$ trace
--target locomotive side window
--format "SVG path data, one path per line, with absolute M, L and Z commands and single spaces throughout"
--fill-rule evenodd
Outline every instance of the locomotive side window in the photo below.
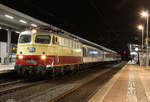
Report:
M 55 36 L 53 36 L 52 43 L 55 44 Z
M 73 41 L 73 48 L 75 48 L 75 41 Z
M 54 36 L 53 35 L 52 43 L 54 44 L 58 44 L 58 38 Z
M 69 49 L 71 45 L 70 44 L 70 39 L 68 39 L 68 47 Z
M 37 35 L 35 39 L 35 43 L 48 44 L 50 43 L 50 36 L 48 35 Z
M 20 38 L 19 43 L 30 43 L 31 41 L 31 35 L 21 35 Z
M 69 47 L 68 40 L 69 39 L 65 39 L 65 46 L 68 47 Z
M 56 39 L 55 44 L 57 44 L 58 40 L 57 41 L 57 36 Z
M 59 45 L 62 46 L 63 46 L 62 42 L 62 38 L 60 36 L 59 39 Z
M 61 45 L 64 46 L 65 46 L 64 42 L 64 38 L 61 38 Z
M 59 45 L 59 37 L 56 37 L 56 44 Z
M 74 48 L 74 41 L 72 41 L 72 48 Z

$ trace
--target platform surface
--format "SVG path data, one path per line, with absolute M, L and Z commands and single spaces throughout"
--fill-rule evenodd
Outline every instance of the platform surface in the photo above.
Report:
M 0 73 L 5 73 L 5 72 L 14 70 L 14 64 L 9 64 L 11 65 L 0 65 Z
M 118 73 L 114 75 L 112 79 L 111 79 L 101 88 L 97 91 L 97 93 L 87 102 L 150 102 L 150 68 L 148 69 L 145 68 L 147 67 L 144 67 L 136 65 L 127 65 L 123 67 Z

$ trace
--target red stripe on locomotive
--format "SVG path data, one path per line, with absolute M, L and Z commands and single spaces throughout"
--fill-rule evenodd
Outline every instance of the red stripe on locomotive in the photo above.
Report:
M 20 60 L 18 56 L 20 55 L 17 55 L 16 60 L 16 64 L 27 65 L 62 65 L 66 64 L 64 65 L 69 64 L 79 64 L 83 63 L 83 58 L 80 56 L 46 56 L 46 59 L 44 60 L 41 59 L 41 55 L 23 55 L 23 58 L 21 59 Z

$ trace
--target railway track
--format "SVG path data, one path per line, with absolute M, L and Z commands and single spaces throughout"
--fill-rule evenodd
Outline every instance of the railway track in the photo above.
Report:
M 2 95 L 16 91 L 31 87 L 41 84 L 45 83 L 49 80 L 39 81 L 40 82 L 27 83 L 23 83 L 23 81 L 21 80 L 17 80 L 19 81 L 10 82 L 2 84 L 0 84 L 0 95 Z
M 105 79 L 107 79 L 111 78 L 111 76 L 107 77 L 103 80 L 101 81 L 99 81 L 99 77 L 100 79 L 103 75 L 104 77 L 106 73 L 107 76 L 109 72 L 110 73 L 113 69 L 105 69 L 103 70 L 96 75 L 95 76 L 93 75 L 91 79 L 89 78 L 75 82 L 77 84 L 72 85 L 74 84 L 72 83 L 61 85 L 59 85 L 55 87 L 49 89 L 44 92 L 39 93 L 39 94 L 28 97 L 25 100 L 23 99 L 23 102 L 26 101 L 31 102 L 35 102 L 40 100 L 42 102 L 47 102 L 45 101 L 52 102 L 56 102 L 54 101 L 58 102 L 56 101 L 61 102 L 71 102 L 73 101 L 71 100 L 68 101 L 66 98 L 65 101 L 63 101 L 61 100 L 65 97 L 69 97 L 67 96 L 73 93 L 76 93 L 76 90 L 80 90 L 80 89 L 82 90 L 86 85 L 88 89 L 88 85 L 92 83 L 90 82 L 94 82 L 94 84 L 97 80 L 98 84 L 97 82 L 96 85 L 94 88 L 94 90 L 92 89 L 88 92 L 87 91 L 88 95 L 86 96 L 89 96 L 85 99 L 84 97 L 84 102 L 86 102 L 86 100 L 90 99 L 91 96 L 95 94 L 93 93 L 96 93 L 98 89 L 98 88 L 95 87 L 97 86 L 101 83 L 101 85 L 104 81 L 108 81 L 106 80 Z M 49 98 L 50 99 L 46 100 L 47 97 L 44 96 L 49 96 Z M 80 92 L 76 94 L 79 95 L 81 91 L 77 91 Z M 74 101 L 72 102 L 77 102 L 78 101 Z M 115 73 L 110 74 L 112 75 Z M 92 88 L 93 88 L 94 87 L 89 87 Z M 21 102 L 22 102 L 22 101 L 18 101 Z M 57 92 L 57 96 L 56 94 Z
M 22 80 L 19 80 L 15 81 L 3 83 L 0 84 L 0 88 L 3 87 L 5 87 L 9 85 L 18 84 L 16 83 L 24 82 Z
M 99 76 L 98 76 L 92 80 L 90 80 L 85 83 L 75 87 L 69 90 L 68 90 L 54 98 L 49 100 L 48 102 L 86 102 L 101 88 L 104 84 L 108 80 L 116 73 L 121 69 L 111 69 L 113 70 L 108 70 L 107 72 L 102 74 Z
M 47 95 L 51 97 L 51 98 L 50 102 L 52 102 L 70 93 L 74 91 L 83 85 L 91 81 L 92 80 L 94 79 L 92 78 L 90 79 L 86 78 L 88 79 L 81 80 L 74 83 L 65 84 L 67 83 L 58 84 L 54 86 L 53 86 L 42 92 L 40 92 L 36 94 L 30 96 L 20 100 L 17 101 L 20 102 L 28 102 L 26 101 L 31 102 L 35 102 L 40 100 L 42 102 L 41 100 L 43 100 L 43 102 L 47 102 L 45 101 L 49 100 L 49 98 L 46 100 L 45 100 Z M 104 71 L 100 72 L 100 74 L 104 74 L 106 72 L 110 70 L 111 69 L 105 69 L 107 70 L 102 70 Z M 94 76 L 95 77 L 98 75 Z
M 24 80 L 18 80 L 16 81 L 15 81 L 3 83 L 0 84 L 0 95 L 3 95 L 11 92 L 12 94 L 12 92 L 20 90 L 31 87 L 41 84 L 45 83 L 50 80 L 39 81 L 41 82 L 28 83 L 24 83 L 23 84 Z M 79 71 L 79 73 L 83 73 L 83 72 L 91 70 L 92 69 L 87 69 L 85 70 Z M 16 85 L 19 84 L 20 84 L 21 82 L 21 85 Z

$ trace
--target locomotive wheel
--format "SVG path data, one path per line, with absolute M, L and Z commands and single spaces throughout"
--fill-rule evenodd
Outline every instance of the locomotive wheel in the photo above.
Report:
M 29 70 L 25 69 L 25 67 L 22 68 L 22 72 L 23 78 L 27 79 L 25 78 L 32 78 L 34 74 L 32 70 Z
M 64 70 L 64 66 L 62 66 L 60 67 L 61 73 L 61 74 L 63 77 L 65 73 Z
M 56 73 L 56 68 L 53 68 L 52 71 L 52 78 L 55 79 Z
M 71 72 L 74 73 L 75 73 L 75 66 L 73 65 L 69 66 L 71 67 Z
M 45 67 L 41 65 L 42 66 L 39 66 L 35 69 L 37 70 L 34 70 L 37 77 L 39 77 L 45 74 L 46 72 L 46 71 Z

